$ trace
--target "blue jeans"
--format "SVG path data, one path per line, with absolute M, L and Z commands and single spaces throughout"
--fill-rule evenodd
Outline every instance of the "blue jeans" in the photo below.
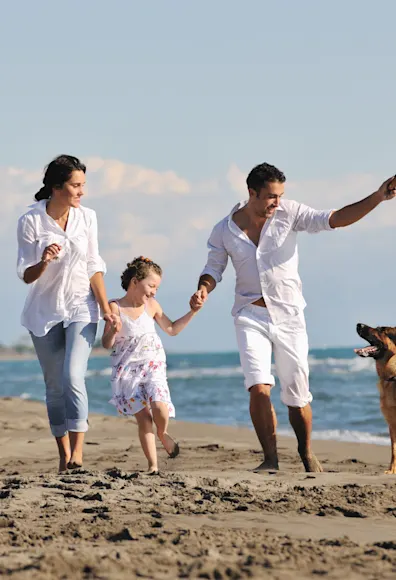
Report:
M 88 359 L 96 337 L 97 323 L 76 322 L 71 324 L 65 329 L 62 322 L 54 326 L 44 337 L 38 337 L 30 333 L 37 356 L 43 372 L 46 389 L 46 402 L 51 431 L 55 437 L 62 437 L 70 431 L 79 432 L 86 432 L 88 428 L 88 400 L 85 381 Z

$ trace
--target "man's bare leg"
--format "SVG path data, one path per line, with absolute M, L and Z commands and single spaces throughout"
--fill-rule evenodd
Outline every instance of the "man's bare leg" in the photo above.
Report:
M 292 407 L 288 407 L 289 411 L 289 420 L 298 440 L 298 451 L 305 468 L 306 472 L 322 472 L 323 468 L 318 460 L 312 452 L 311 447 L 312 419 L 312 410 L 310 404 L 307 404 L 304 408 Z
M 262 470 L 279 470 L 276 439 L 276 429 L 277 421 L 275 412 L 270 399 L 270 395 L 271 385 L 258 384 L 250 387 L 250 413 L 253 425 L 264 453 L 264 462 L 258 466 L 255 471 Z

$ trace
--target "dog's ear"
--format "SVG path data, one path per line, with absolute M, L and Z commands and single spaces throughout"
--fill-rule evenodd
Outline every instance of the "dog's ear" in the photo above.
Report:
M 383 331 L 396 345 L 396 328 L 394 327 L 382 327 L 380 328 L 384 330 Z

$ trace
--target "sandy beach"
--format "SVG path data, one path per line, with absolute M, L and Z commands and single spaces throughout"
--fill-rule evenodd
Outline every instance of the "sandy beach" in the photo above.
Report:
M 136 577 L 165 579 L 178 578 L 277 578 L 396 578 L 396 478 L 382 474 L 387 466 L 390 450 L 381 446 L 320 441 L 313 444 L 326 472 L 322 474 L 303 473 L 292 438 L 279 438 L 281 472 L 256 474 L 251 471 L 262 459 L 254 433 L 248 429 L 178 422 L 172 422 L 172 432 L 181 444 L 180 457 L 171 460 L 160 450 L 160 477 L 145 476 L 145 462 L 137 438 L 136 425 L 130 420 L 98 415 L 91 415 L 83 470 L 57 476 L 54 444 L 48 429 L 45 408 L 41 403 L 3 398 L 0 405 L 0 574 L 17 579 L 123 579 Z

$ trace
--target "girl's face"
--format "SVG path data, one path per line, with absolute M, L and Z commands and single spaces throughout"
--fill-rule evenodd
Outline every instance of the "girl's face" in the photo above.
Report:
M 80 170 L 76 170 L 72 172 L 72 173 L 68 181 L 64 183 L 62 187 L 54 189 L 59 199 L 62 200 L 63 204 L 70 207 L 79 208 L 81 198 L 84 194 L 85 178 L 85 173 Z
M 147 277 L 142 280 L 138 280 L 135 278 L 132 279 L 128 290 L 133 290 L 133 294 L 135 299 L 141 301 L 144 305 L 151 298 L 155 297 L 157 291 L 160 285 L 161 281 L 161 277 L 153 271 L 150 271 Z

